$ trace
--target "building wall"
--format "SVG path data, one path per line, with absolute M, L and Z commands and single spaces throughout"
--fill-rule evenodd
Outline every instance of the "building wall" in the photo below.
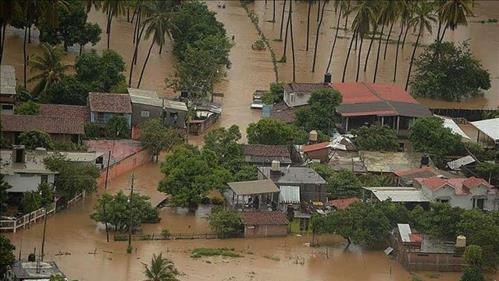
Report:
M 166 126 L 171 126 L 179 128 L 185 128 L 186 126 L 185 124 L 187 113 L 186 111 L 177 110 L 170 108 L 165 108 L 165 119 L 164 121 Z
M 103 113 L 103 117 L 102 120 L 98 120 L 98 116 L 100 113 L 95 112 L 91 112 L 90 115 L 90 119 L 91 123 L 104 124 L 105 124 L 111 119 L 115 116 L 121 116 L 126 118 L 129 128 L 131 128 L 131 124 L 132 118 L 131 114 L 127 113 L 126 114 L 116 113 Z
M 329 154 L 329 148 L 326 148 L 318 150 L 305 153 L 307 155 L 309 159 L 317 159 L 321 161 L 321 163 L 323 163 L 328 162 Z
M 290 93 L 286 91 L 284 91 L 283 98 L 284 102 L 290 107 L 300 106 L 305 105 L 307 105 L 311 95 L 310 93 L 302 93 L 294 92 Z M 290 96 L 293 94 L 294 95 L 294 99 Z
M 114 164 L 109 167 L 109 171 L 108 180 L 111 180 L 123 174 L 132 170 L 137 167 L 149 162 L 151 162 L 151 157 L 150 153 L 146 150 L 142 150 L 138 152 L 129 156 Z M 106 167 L 104 167 L 100 174 L 99 178 L 97 178 L 97 186 L 104 186 L 106 177 Z
M 4 180 L 13 187 L 7 192 L 27 192 L 34 191 L 38 190 L 38 187 L 41 182 L 41 174 L 20 174 L 16 173 L 13 175 L 4 175 Z M 54 174 L 48 174 L 48 183 L 53 184 L 55 178 Z
M 135 126 L 139 125 L 144 122 L 150 119 L 157 118 L 161 118 L 162 116 L 163 111 L 161 107 L 141 104 L 135 104 L 132 104 L 132 125 Z
M 301 185 L 300 186 L 300 200 L 303 202 L 316 201 L 320 201 L 325 203 L 327 200 L 327 195 L 326 186 L 322 184 L 303 184 Z
M 255 225 L 257 226 L 250 225 L 246 225 L 244 230 L 244 234 L 245 238 L 269 237 L 273 237 L 286 236 L 288 233 L 288 225 Z
M 487 195 L 487 189 L 483 187 L 478 188 L 474 188 L 471 190 L 472 194 L 468 195 L 456 195 L 452 187 L 445 186 L 435 191 L 433 191 L 425 187 L 422 187 L 423 192 L 432 202 L 436 202 L 438 199 L 449 200 L 449 204 L 453 207 L 457 207 L 469 210 L 469 209 L 473 209 L 473 198 L 482 198 L 486 199 L 484 205 L 484 209 L 492 211 L 498 209 L 498 197 L 494 195 Z

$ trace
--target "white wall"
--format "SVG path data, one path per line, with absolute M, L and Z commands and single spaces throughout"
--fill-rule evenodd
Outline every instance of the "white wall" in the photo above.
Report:
M 13 175 L 5 175 L 4 178 L 5 181 L 13 187 L 7 191 L 9 192 L 25 192 L 36 191 L 38 188 L 38 186 L 41 182 L 41 174 L 20 174 L 16 173 Z M 54 174 L 48 174 L 48 184 L 54 184 Z
M 454 189 L 448 186 L 445 186 L 435 191 L 433 191 L 425 187 L 422 187 L 423 194 L 433 202 L 437 201 L 437 199 L 449 199 L 449 204 L 453 207 L 457 207 L 465 209 L 473 209 L 473 198 L 485 198 L 484 209 L 490 211 L 494 210 L 498 210 L 498 197 L 495 195 L 487 195 L 487 189 L 484 187 L 480 187 L 471 189 L 471 194 L 467 195 L 456 195 Z

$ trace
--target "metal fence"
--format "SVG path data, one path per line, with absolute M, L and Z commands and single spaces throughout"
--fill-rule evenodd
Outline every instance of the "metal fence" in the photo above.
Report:
M 204 239 L 216 239 L 220 237 L 215 233 L 172 233 L 167 235 L 159 234 L 151 233 L 153 234 L 133 234 L 131 237 L 132 240 L 183 240 Z M 128 241 L 128 234 L 114 234 L 114 241 Z

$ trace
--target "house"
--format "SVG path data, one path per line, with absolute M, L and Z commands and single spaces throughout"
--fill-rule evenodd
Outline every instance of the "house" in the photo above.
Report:
M 187 106 L 184 102 L 165 99 L 164 110 L 164 119 L 165 125 L 183 129 L 186 128 L 186 122 L 188 110 Z
M 415 178 L 414 183 L 415 187 L 420 188 L 425 196 L 433 202 L 439 202 L 448 203 L 453 207 L 459 207 L 465 209 L 481 209 L 490 211 L 499 210 L 499 198 L 497 194 L 497 190 L 493 186 L 483 179 L 474 177 L 466 178 L 443 178 L 436 176 L 428 178 Z
M 411 228 L 409 224 L 398 224 L 392 233 L 391 240 L 392 247 L 394 248 L 397 260 L 408 270 L 439 271 L 461 271 L 466 264 L 463 255 L 466 245 L 466 238 L 463 236 L 457 236 L 456 242 L 450 241 L 445 241 L 432 238 L 431 236 L 420 233 Z
M 62 271 L 60 270 L 55 262 L 31 261 L 15 261 L 13 265 L 9 267 L 6 273 L 4 280 L 9 281 L 22 281 L 29 280 L 44 281 L 48 281 L 52 279 L 50 277 L 60 275 L 64 280 L 68 280 Z
M 472 122 L 469 122 L 478 130 L 477 137 L 477 142 L 487 147 L 497 149 L 499 146 L 499 118 L 495 118 L 493 119 L 489 119 Z
M 132 122 L 132 107 L 131 102 L 130 95 L 126 94 L 110 93 L 103 93 L 91 92 L 88 96 L 88 104 L 90 112 L 90 122 L 95 124 L 102 125 L 106 124 L 108 121 L 114 117 L 124 117 L 127 121 L 128 127 L 131 128 Z
M 235 182 L 228 182 L 229 189 L 224 195 L 227 200 L 232 207 L 238 209 L 262 209 L 266 210 L 271 209 L 276 209 L 277 206 L 279 189 L 273 181 L 267 179 L 259 180 Z
M 431 167 L 427 166 L 423 166 L 425 167 L 400 170 L 395 171 L 394 174 L 396 177 L 396 181 L 399 186 L 406 186 L 408 187 L 413 185 L 413 182 L 415 178 L 427 178 L 439 175 L 435 169 Z
M 422 153 L 394 152 L 363 151 L 359 151 L 359 155 L 365 167 L 367 172 L 371 173 L 380 174 L 384 174 L 393 175 L 394 171 L 417 168 L 421 167 Z
M 421 117 L 431 116 L 431 112 L 424 106 L 420 104 L 408 93 L 397 86 L 392 84 L 385 84 L 358 82 L 349 82 L 345 83 L 333 83 L 332 87 L 340 92 L 342 96 L 342 102 L 336 109 L 337 114 L 341 117 L 341 130 L 347 132 L 365 125 L 375 124 L 392 128 L 398 135 L 407 135 L 411 126 L 416 118 Z
M 317 202 L 319 201 L 325 203 L 327 200 L 327 194 L 326 181 L 316 172 L 312 169 L 307 167 L 292 167 L 294 166 L 281 167 L 279 161 L 273 161 L 271 167 L 258 167 L 258 179 L 271 179 L 280 189 L 284 186 L 298 186 L 299 188 L 300 198 L 302 202 L 311 202 L 309 201 Z
M 194 117 L 188 121 L 189 128 L 188 132 L 195 135 L 200 135 L 210 127 L 217 121 L 220 116 L 222 112 L 222 107 L 214 103 L 205 103 L 203 104 L 197 104 L 193 105 Z
M 40 104 L 40 111 L 38 115 L 2 115 L 1 121 L 2 129 L 2 133 L 5 141 L 9 144 L 17 144 L 19 133 L 36 130 L 44 132 L 49 134 L 53 141 L 62 142 L 68 142 L 81 143 L 81 139 L 85 132 L 84 128 L 89 116 L 87 106 L 82 106 L 51 104 Z
M 330 88 L 329 83 L 296 83 L 288 83 L 283 86 L 283 100 L 286 105 L 291 108 L 296 107 L 307 105 L 312 94 L 316 90 L 322 89 L 326 89 Z
M 418 205 L 424 208 L 428 208 L 431 200 L 423 193 L 421 189 L 410 187 L 363 187 L 363 202 L 380 202 L 390 200 L 391 202 L 403 204 L 406 208 L 411 209 Z
M 337 210 L 342 210 L 347 208 L 351 205 L 355 203 L 360 202 L 360 199 L 356 197 L 352 197 L 350 198 L 336 199 L 328 201 L 328 204 L 332 207 Z
M 276 160 L 285 165 L 292 165 L 291 154 L 287 145 L 273 145 L 251 144 L 245 144 L 242 146 L 243 150 L 243 154 L 246 162 L 251 164 L 263 166 L 270 166 L 272 161 Z
M 244 227 L 244 237 L 247 238 L 267 237 L 271 237 L 286 236 L 288 233 L 288 226 L 289 222 L 284 213 L 277 211 L 267 212 L 269 211 L 255 212 L 242 212 L 241 217 Z
M 12 193 L 21 193 L 34 191 L 38 190 L 39 183 L 46 182 L 53 185 L 55 180 L 55 176 L 57 173 L 48 169 L 43 162 L 43 160 L 46 156 L 44 151 L 36 151 L 28 153 L 22 145 L 18 145 L 12 150 L 0 150 L 0 163 L 1 167 L 0 172 L 4 177 L 4 180 L 12 187 L 6 191 Z
M 129 93 L 132 109 L 132 119 L 131 123 L 134 128 L 138 126 L 147 120 L 156 118 L 161 119 L 163 116 L 163 109 L 164 101 L 158 97 L 155 91 L 141 90 L 143 89 L 128 88 L 128 95 Z
M 302 147 L 302 151 L 306 158 L 310 160 L 318 160 L 322 163 L 326 163 L 329 162 L 330 155 L 331 149 L 331 143 L 329 142 L 320 142 L 322 143 L 317 143 L 313 144 L 305 145 Z
M 10 65 L 5 65 L 1 64 L 0 67 L 0 114 L 14 114 L 14 108 L 16 100 L 16 76 L 14 67 Z

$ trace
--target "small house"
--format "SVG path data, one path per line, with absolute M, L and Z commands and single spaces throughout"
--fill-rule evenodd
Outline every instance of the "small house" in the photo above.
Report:
M 283 96 L 284 103 L 289 107 L 294 108 L 292 107 L 297 107 L 307 105 L 311 96 L 314 91 L 321 89 L 330 89 L 330 85 L 329 87 L 330 79 L 329 82 L 321 83 L 289 83 L 284 85 L 283 88 L 284 91 Z
M 16 101 L 16 76 L 14 67 L 10 65 L 6 65 L 2 64 L 0 67 L 0 114 L 14 114 L 14 108 Z
M 31 261 L 16 261 L 12 266 L 8 267 L 4 280 L 9 281 L 26 281 L 30 280 L 41 281 L 49 281 L 54 276 L 59 276 L 63 278 L 63 280 L 68 280 L 62 271 L 60 270 L 55 262 Z
M 105 125 L 110 120 L 114 117 L 124 117 L 127 121 L 128 127 L 131 128 L 132 122 L 132 106 L 131 102 L 130 95 L 126 94 L 112 93 L 104 93 L 90 92 L 88 98 L 88 104 L 90 111 L 90 122 L 96 124 L 101 125 Z
M 158 97 L 155 91 L 141 90 L 143 89 L 128 88 L 128 92 L 130 97 L 132 108 L 132 119 L 131 123 L 134 128 L 138 126 L 147 120 L 156 118 L 161 119 L 163 116 L 163 100 Z
M 244 210 L 247 209 L 260 209 L 269 210 L 276 209 L 278 201 L 279 188 L 271 180 L 266 179 L 260 180 L 234 182 L 227 183 L 229 189 L 225 194 L 226 199 L 233 208 Z
M 289 222 L 285 214 L 279 211 L 274 211 L 270 212 L 266 211 L 258 212 L 255 211 L 251 212 L 242 212 L 241 216 L 244 227 L 244 237 L 247 238 L 267 237 L 271 237 L 286 236 L 288 233 L 288 228 Z
M 205 103 L 203 104 L 197 104 L 193 106 L 194 117 L 188 121 L 189 129 L 189 133 L 196 135 L 200 135 L 209 128 L 217 121 L 220 116 L 222 112 L 222 107 L 212 103 Z
M 395 171 L 394 174 L 396 177 L 396 181 L 399 186 L 412 186 L 415 178 L 427 178 L 435 176 L 439 175 L 438 174 L 434 168 L 427 166 L 423 166 L 425 167 L 418 168 L 399 170 Z
M 274 145 L 252 144 L 243 144 L 243 154 L 246 162 L 255 165 L 266 166 L 270 166 L 273 160 L 279 161 L 281 164 L 288 165 L 292 165 L 291 154 L 287 145 Z
M 183 129 L 186 127 L 186 121 L 188 110 L 187 106 L 184 102 L 165 99 L 164 102 L 164 119 L 165 125 Z

